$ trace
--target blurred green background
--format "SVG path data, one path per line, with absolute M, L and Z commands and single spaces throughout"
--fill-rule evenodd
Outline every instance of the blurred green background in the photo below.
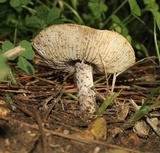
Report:
M 88 26 L 99 29 L 105 29 L 114 30 L 120 33 L 130 41 L 135 50 L 136 54 L 137 60 L 150 56 L 154 55 L 158 57 L 159 63 L 160 61 L 159 49 L 160 45 L 160 37 L 159 33 L 160 27 L 160 16 L 159 7 L 160 1 L 152 0 L 140 0 L 142 1 L 134 0 L 87 0 L 89 1 L 83 0 L 0 0 L 0 38 L 1 42 L 8 40 L 12 42 L 19 42 L 22 40 L 31 40 L 38 32 L 47 27 L 54 24 L 69 23 L 74 23 Z

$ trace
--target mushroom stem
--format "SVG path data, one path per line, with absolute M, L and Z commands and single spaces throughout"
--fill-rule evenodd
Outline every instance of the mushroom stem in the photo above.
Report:
M 82 63 L 76 63 L 76 72 L 75 74 L 76 80 L 78 91 L 78 97 L 80 105 L 80 107 L 81 111 L 90 113 L 92 114 L 96 112 L 96 100 L 95 95 L 96 95 L 94 91 L 92 90 L 93 84 L 93 79 L 92 66 L 89 65 L 84 63 L 85 62 L 80 62 Z

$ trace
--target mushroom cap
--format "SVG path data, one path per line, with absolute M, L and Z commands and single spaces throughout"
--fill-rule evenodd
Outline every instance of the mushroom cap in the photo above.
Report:
M 82 61 L 86 63 L 90 63 L 92 65 L 95 72 L 102 72 L 102 73 L 106 72 L 111 74 L 118 73 L 122 72 L 135 63 L 135 56 L 134 51 L 132 47 L 128 41 L 121 35 L 116 32 L 112 31 L 104 30 L 99 30 L 95 29 L 85 26 L 73 24 L 61 24 L 57 25 L 53 25 L 45 29 L 38 34 L 33 40 L 32 44 L 35 49 L 43 58 L 46 63 L 51 67 L 55 69 L 59 69 L 65 72 L 75 72 L 75 62 Z

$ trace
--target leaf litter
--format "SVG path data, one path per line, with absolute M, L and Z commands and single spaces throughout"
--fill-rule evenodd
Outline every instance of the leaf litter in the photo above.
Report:
M 77 91 L 73 81 L 74 80 L 73 76 L 67 73 L 63 73 L 49 68 L 39 61 L 35 60 L 34 65 L 37 73 L 33 76 L 29 76 L 18 70 L 19 74 L 16 74 L 16 79 L 19 83 L 19 86 L 10 85 L 10 82 L 5 82 L 0 84 L 0 100 L 6 101 L 0 107 L 9 110 L 9 113 L 0 116 L 0 143 L 1 144 L 0 152 L 17 152 L 32 152 L 34 153 L 39 152 L 48 153 L 52 152 L 65 153 L 79 152 L 88 153 L 99 153 L 120 152 L 124 153 L 135 152 L 158 152 L 160 147 L 159 140 L 160 138 L 148 123 L 146 118 L 142 118 L 142 120 L 149 131 L 147 135 L 141 137 L 138 133 L 134 132 L 134 128 L 125 129 L 121 129 L 121 125 L 131 118 L 136 111 L 130 101 L 131 99 L 139 106 L 141 106 L 143 102 L 151 92 L 153 90 L 159 86 L 160 82 L 159 66 L 149 60 L 145 60 L 135 65 L 116 78 L 117 80 L 115 87 L 115 92 L 120 92 L 119 96 L 107 108 L 101 116 L 87 114 L 82 114 L 79 110 L 79 106 L 78 101 L 71 97 L 69 94 L 76 96 Z M 106 89 L 106 79 L 102 80 L 96 84 L 94 88 L 99 95 L 97 98 L 97 103 L 100 108 L 103 102 L 100 97 L 107 97 L 111 88 L 112 77 L 110 78 Z M 146 115 L 149 118 L 156 118 L 156 127 L 159 128 L 159 121 L 160 115 L 159 111 L 160 107 L 158 106 Z M 158 92 L 151 99 L 148 104 L 151 105 L 160 99 Z M 12 104 L 8 102 L 5 97 L 7 93 L 12 100 Z M 101 77 L 101 75 L 97 75 L 93 77 L 95 80 Z M 143 130 L 143 126 L 139 129 Z

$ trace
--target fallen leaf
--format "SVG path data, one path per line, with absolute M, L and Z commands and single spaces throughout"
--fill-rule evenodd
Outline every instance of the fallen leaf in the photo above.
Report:
M 112 149 L 114 150 L 109 150 L 102 152 L 105 153 L 129 153 L 127 151 L 120 149 Z
M 10 110 L 1 106 L 0 109 L 0 116 L 3 117 L 4 117 L 10 114 Z
M 101 118 L 98 118 L 92 122 L 88 125 L 88 130 L 91 131 L 92 134 L 94 135 L 95 139 L 100 140 L 105 140 L 106 139 L 107 129 L 107 125 L 106 121 L 104 117 L 99 117 Z
M 132 133 L 129 135 L 129 141 L 132 141 L 133 144 L 135 144 L 139 145 L 141 142 L 138 136 L 136 135 L 138 134 Z
M 139 136 L 143 138 L 144 138 L 148 137 L 149 133 L 149 128 L 145 121 L 141 120 L 139 121 L 137 121 L 134 126 L 133 129 L 134 132 Z
M 94 137 L 92 133 L 90 132 L 92 131 L 86 130 L 82 131 L 80 131 L 73 134 L 72 135 L 76 137 L 81 138 L 92 140 L 94 139 Z
M 124 105 L 120 105 L 119 107 L 119 111 L 117 113 L 117 119 L 120 120 L 125 120 L 125 119 L 127 116 L 129 112 L 129 106 L 122 104 Z

